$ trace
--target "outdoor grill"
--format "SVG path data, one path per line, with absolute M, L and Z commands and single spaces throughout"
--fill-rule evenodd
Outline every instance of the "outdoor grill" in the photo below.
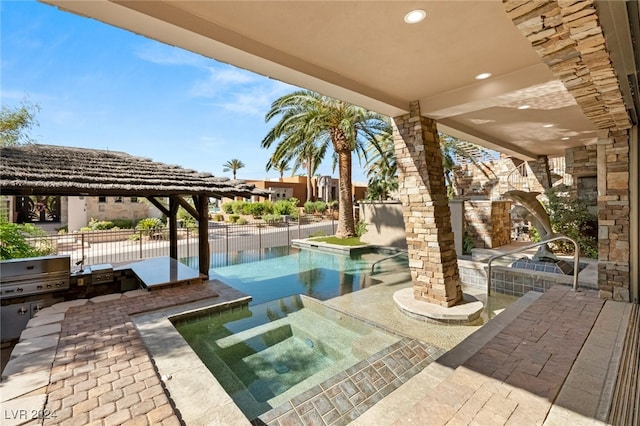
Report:
M 0 300 L 31 295 L 46 293 L 62 290 L 69 289 L 70 285 L 70 256 L 46 256 L 34 258 L 7 260 L 0 262 Z
M 25 328 L 28 322 L 39 310 L 65 299 L 54 295 L 46 294 L 70 289 L 70 256 L 48 256 L 35 258 L 6 260 L 0 262 L 0 338 L 1 342 L 17 339 Z M 42 294 L 42 298 L 37 297 Z

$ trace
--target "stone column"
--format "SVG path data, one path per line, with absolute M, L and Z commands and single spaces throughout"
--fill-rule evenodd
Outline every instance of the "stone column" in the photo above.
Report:
M 446 191 L 439 140 L 435 121 L 421 116 L 419 102 L 411 102 L 409 114 L 394 118 L 394 141 L 398 164 L 400 200 L 402 203 L 409 257 L 409 263 L 413 284 L 415 299 L 448 307 L 462 301 L 462 294 L 450 218 L 450 212 Z
M 598 248 L 599 252 L 598 275 L 598 280 L 601 297 L 624 301 L 629 301 L 630 295 L 630 207 L 629 199 L 630 191 L 630 174 L 629 135 L 627 130 L 615 131 L 604 130 L 599 132 L 597 149 L 598 212 Z

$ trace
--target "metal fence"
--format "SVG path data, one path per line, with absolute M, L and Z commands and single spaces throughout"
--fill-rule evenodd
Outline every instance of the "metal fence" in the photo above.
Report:
M 84 265 L 92 265 L 106 263 L 114 264 L 161 256 L 170 256 L 169 229 L 163 228 L 151 231 L 117 230 L 78 232 L 34 238 L 30 241 L 32 245 L 48 250 L 52 254 L 67 255 L 71 257 L 72 266 L 80 263 L 84 259 Z M 334 235 L 337 223 L 332 219 L 315 220 L 304 219 L 297 221 L 279 222 L 274 224 L 260 223 L 237 224 L 233 223 L 209 222 L 208 237 L 211 256 L 211 267 L 230 263 L 240 263 L 256 260 L 265 249 L 290 245 L 292 240 L 316 235 Z M 197 267 L 198 247 L 198 227 L 184 227 L 178 229 L 178 258 L 190 266 Z M 244 257 L 238 253 L 248 253 Z

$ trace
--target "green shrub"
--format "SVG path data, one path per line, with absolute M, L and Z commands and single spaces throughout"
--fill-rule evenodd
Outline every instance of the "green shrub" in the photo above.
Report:
M 547 207 L 552 228 L 554 232 L 566 235 L 574 240 L 578 243 L 581 255 L 591 258 L 598 258 L 598 244 L 597 233 L 598 229 L 597 220 L 597 216 L 589 211 L 589 205 L 587 200 L 579 198 L 573 198 L 565 194 L 559 193 L 552 189 L 547 191 L 548 203 Z M 573 246 L 571 243 L 562 241 L 552 243 L 557 249 L 563 253 L 573 253 Z
M 96 220 L 92 218 L 87 226 L 82 228 L 82 230 L 90 231 L 103 230 L 107 230 L 111 229 L 115 227 L 115 224 L 111 221 L 96 221 Z
M 248 202 L 242 201 L 234 201 L 231 203 L 232 207 L 233 214 L 239 215 L 244 214 L 244 208 L 247 203 Z
M 182 223 L 182 227 L 191 227 L 195 226 L 196 222 L 195 218 L 182 207 L 180 207 L 177 212 L 177 220 Z
M 261 216 L 265 211 L 265 207 L 263 203 L 261 202 L 257 202 L 253 203 L 247 203 L 244 210 L 245 210 L 245 214 L 251 215 L 256 218 Z
M 140 220 L 137 224 L 135 229 L 142 232 L 142 234 L 149 236 L 159 229 L 164 228 L 164 223 L 158 218 L 145 218 Z
M 213 217 L 213 221 L 215 221 L 219 222 L 224 221 L 224 216 L 221 214 L 215 214 Z
M 232 214 L 233 212 L 233 202 L 229 202 L 228 203 L 224 203 L 221 207 L 225 214 Z
M 266 223 L 271 224 L 272 224 L 283 221 L 282 220 L 282 216 L 277 214 L 266 214 L 268 215 L 264 215 L 262 218 Z
M 316 207 L 315 203 L 311 201 L 308 201 L 304 203 L 304 207 L 303 208 L 305 213 L 308 214 L 312 214 L 316 212 Z
M 235 214 L 233 214 L 229 216 L 229 221 L 233 223 L 236 223 L 240 218 L 240 216 Z
M 4 259 L 27 258 L 47 255 L 55 253 L 55 248 L 52 242 L 45 238 L 47 233 L 31 224 L 18 224 L 12 223 L 2 220 L 0 223 L 0 259 Z
M 273 208 L 274 214 L 283 215 L 292 215 L 293 211 L 297 210 L 293 204 L 288 200 L 279 200 L 281 201 L 276 201 L 273 206 Z
M 239 225 L 244 225 L 248 223 L 247 219 L 240 217 L 235 223 Z
M 356 225 L 356 230 L 355 228 L 356 235 L 358 238 L 365 234 L 367 231 L 367 225 L 364 221 L 360 220 Z
M 133 227 L 133 220 L 129 219 L 113 219 L 112 222 L 114 226 L 120 229 L 132 229 Z
M 461 254 L 468 255 L 472 254 L 472 249 L 475 247 L 473 237 L 469 234 L 465 232 L 463 240 L 463 253 Z
M 265 200 L 265 201 L 261 203 L 263 204 L 264 208 L 263 214 L 273 214 L 273 202 L 269 200 Z
M 316 201 L 315 204 L 315 211 L 322 214 L 328 209 L 327 203 L 326 203 L 323 201 Z

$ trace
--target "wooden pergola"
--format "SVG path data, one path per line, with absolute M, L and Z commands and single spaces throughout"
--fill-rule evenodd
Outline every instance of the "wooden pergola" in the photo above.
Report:
M 241 181 L 218 177 L 173 165 L 153 161 L 147 158 L 137 157 L 121 152 L 36 144 L 1 148 L 0 193 L 6 196 L 56 195 L 61 196 L 133 196 L 146 198 L 168 218 L 170 247 L 170 257 L 176 259 L 178 250 L 177 219 L 177 209 L 181 206 L 198 222 L 199 258 L 199 272 L 208 277 L 210 258 L 208 240 L 208 206 L 210 197 L 221 199 L 239 197 L 248 198 L 253 195 L 267 196 L 268 192 Z M 169 198 L 168 208 L 158 198 Z M 184 198 L 192 197 L 193 206 Z

